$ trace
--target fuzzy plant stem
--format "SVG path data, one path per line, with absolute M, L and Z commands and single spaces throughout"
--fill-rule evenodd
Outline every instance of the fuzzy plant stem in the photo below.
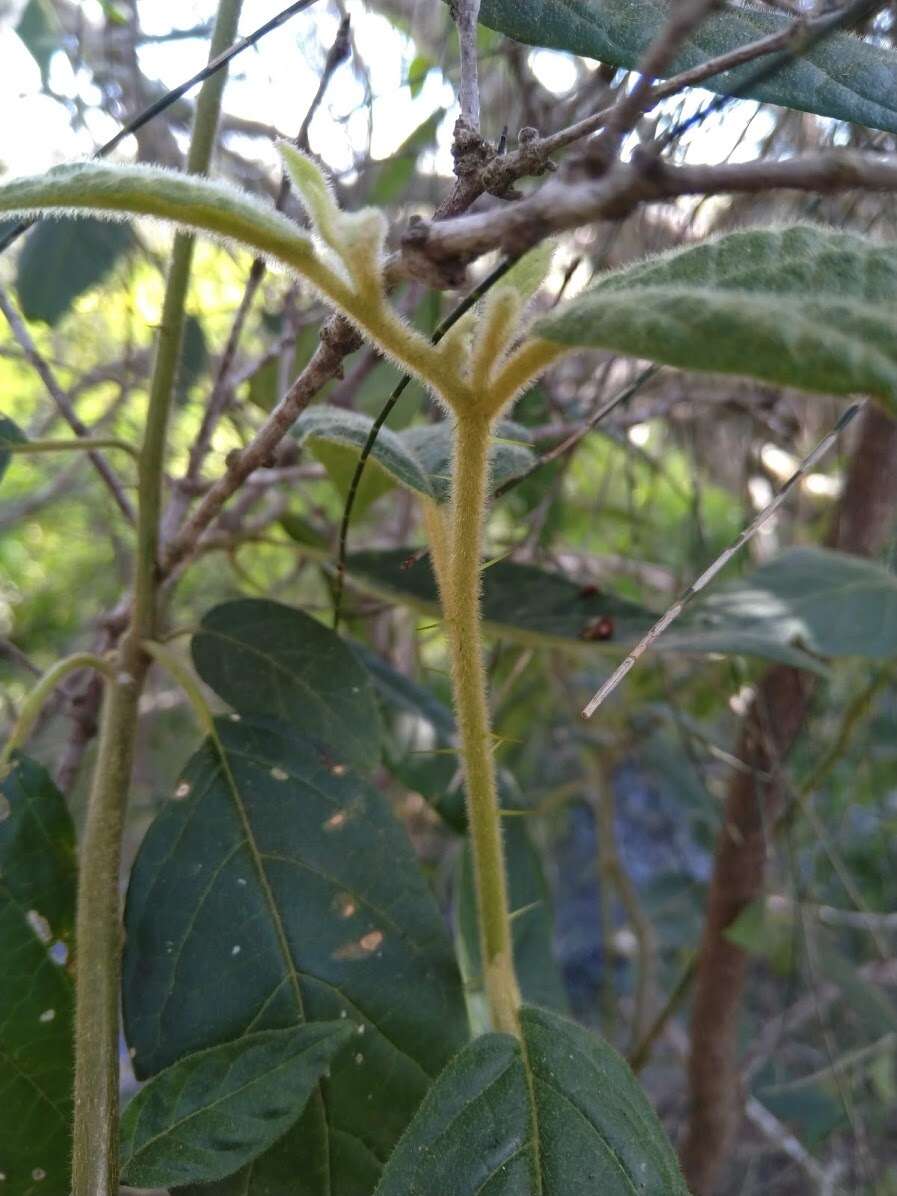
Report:
M 513 963 L 512 937 L 498 795 L 494 762 L 481 629 L 480 589 L 481 553 L 487 496 L 490 419 L 478 412 L 459 413 L 455 426 L 451 544 L 443 596 L 452 663 L 455 708 L 459 729 L 466 786 L 469 832 L 471 841 L 485 988 L 494 1030 L 520 1036 L 519 1017 L 520 996 Z
M 175 241 L 157 344 L 138 474 L 138 512 L 133 621 L 118 651 L 114 680 L 106 690 L 97 755 L 81 849 L 81 877 L 78 896 L 75 1103 L 72 1179 L 72 1196 L 117 1196 L 119 1185 L 118 1043 L 121 936 L 119 887 L 122 833 L 137 729 L 140 694 L 151 662 L 141 644 L 154 638 L 157 615 L 158 540 L 167 426 L 182 341 L 185 299 L 192 257 L 192 238 L 179 234 Z M 223 70 L 206 81 L 199 95 L 187 167 L 191 173 L 207 173 L 215 140 L 225 78 Z M 220 0 L 210 51 L 214 58 L 234 42 L 243 0 Z

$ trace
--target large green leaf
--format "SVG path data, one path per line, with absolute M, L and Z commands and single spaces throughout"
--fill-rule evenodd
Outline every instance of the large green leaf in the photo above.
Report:
M 61 945 L 69 942 L 74 914 L 74 832 L 63 798 L 40 766 L 19 756 L 0 793 L 0 806 L 7 817 L 0 819 L 0 1107 L 0 1170 L 4 1173 L 3 1192 L 9 1196 L 68 1196 L 73 1072 L 73 984 L 62 964 Z
M 190 1183 L 204 1183 L 227 1177 L 265 1152 L 296 1122 L 335 1055 L 353 1037 L 354 1027 L 344 1020 L 283 1030 L 263 1031 L 187 1056 L 151 1080 L 130 1103 L 122 1120 L 122 1169 L 125 1182 L 136 1187 L 181 1186 Z
M 897 655 L 897 576 L 878 564 L 846 554 L 818 548 L 797 548 L 760 567 L 742 581 L 728 583 L 696 605 L 690 628 L 680 631 L 673 630 L 663 639 L 668 649 L 749 653 L 771 656 L 777 643 L 786 649 L 795 647 L 819 657 L 858 656 L 881 660 Z
M 367 439 L 373 422 L 370 417 L 354 411 L 319 404 L 303 413 L 293 426 L 293 434 L 301 443 L 308 442 L 325 467 L 343 497 L 347 494 L 359 455 Z M 432 498 L 429 481 L 415 456 L 405 448 L 399 435 L 384 426 L 379 433 L 366 466 L 362 484 L 361 499 L 366 503 L 372 502 L 396 482 L 413 491 Z
M 746 82 L 759 68 L 756 62 L 705 81 L 702 86 L 723 94 L 735 94 L 897 133 L 897 102 L 893 85 L 897 64 L 894 51 L 862 41 L 846 33 L 835 33 L 781 66 L 771 77 L 744 89 Z M 635 68 L 650 43 L 661 34 L 670 19 L 669 5 L 658 0 L 535 0 L 482 0 L 479 19 L 487 26 L 527 44 L 568 51 L 629 69 Z M 789 27 L 790 17 L 749 5 L 728 4 L 704 20 L 666 72 L 670 75 Z
M 574 1196 L 688 1196 L 671 1147 L 646 1098 L 623 1060 L 611 1047 L 582 1028 L 548 1011 L 525 1007 L 521 1016 L 525 1050 L 510 1035 L 486 1034 L 469 1045 L 440 1076 L 390 1160 L 375 1196 Z
M 590 289 L 535 324 L 539 336 L 566 344 L 605 348 L 686 369 L 746 376 L 781 385 L 834 394 L 870 393 L 897 410 L 897 349 L 893 314 L 897 301 L 897 247 L 821 226 L 799 225 L 786 228 L 739 231 L 604 275 Z
M 897 579 L 883 567 L 844 554 L 818 549 L 796 549 L 699 601 L 656 643 L 657 652 L 753 655 L 825 674 L 824 657 L 857 655 L 880 659 L 897 652 L 897 611 L 894 606 Z M 592 593 L 564 576 L 531 566 L 502 561 L 483 571 L 483 604 L 486 629 L 505 638 L 535 646 L 561 645 L 584 650 L 626 650 L 656 621 L 657 614 L 610 593 Z M 407 567 L 410 549 L 353 553 L 347 563 L 356 582 L 372 592 L 436 617 L 439 612 L 437 592 L 426 560 Z M 609 617 L 613 632 L 607 639 L 589 640 L 589 629 Z
M 202 679 L 239 713 L 275 715 L 304 734 L 327 743 L 358 766 L 372 768 L 379 762 L 381 728 L 370 678 L 350 648 L 333 631 L 299 610 L 264 599 L 242 599 L 218 605 L 207 613 L 191 643 L 194 662 Z
M 500 561 L 483 571 L 483 601 L 484 617 L 489 629 L 518 640 L 539 644 L 574 641 L 586 645 L 584 637 L 599 618 L 608 617 L 613 621 L 610 638 L 589 642 L 588 647 L 618 648 L 639 636 L 651 626 L 656 616 L 645 608 L 611 594 L 594 591 L 593 587 L 584 587 L 564 576 L 529 565 Z M 413 549 L 404 549 L 352 553 L 348 560 L 349 571 L 359 583 L 388 598 L 409 604 L 425 613 L 438 615 L 439 607 L 437 591 L 429 560 L 421 559 L 408 566 Z
M 403 833 L 381 795 L 327 751 L 277 721 L 244 719 L 219 722 L 220 746 L 208 741 L 191 762 L 170 801 L 149 830 L 134 865 L 127 900 L 123 995 L 126 1027 L 138 1076 L 151 1075 L 192 1053 L 256 1031 L 345 1018 L 358 1023 L 357 1048 L 341 1056 L 296 1126 L 259 1161 L 206 1194 L 240 1193 L 248 1196 L 368 1196 L 384 1162 L 435 1075 L 465 1040 L 467 1031 L 460 982 L 448 935 Z
M 452 435 L 450 421 L 442 421 L 435 424 L 416 426 L 397 433 L 385 427 L 380 429 L 366 465 L 376 480 L 361 484 L 375 487 L 366 495 L 368 503 L 384 492 L 386 478 L 439 503 L 447 502 L 450 496 Z M 293 433 L 301 442 L 310 441 L 342 494 L 347 493 L 356 461 L 368 437 L 373 421 L 368 415 L 319 404 L 301 415 L 294 426 Z M 490 456 L 493 489 L 527 472 L 534 462 L 528 430 L 510 421 L 501 421 L 497 426 Z M 334 449 L 343 450 L 339 456 L 334 455 Z
M 4 416 L 0 416 L 0 482 L 5 474 L 11 460 L 12 454 L 8 451 L 3 451 L 3 444 L 13 444 L 23 442 L 26 438 L 24 434 L 12 420 Z
M 105 279 L 114 267 L 137 243 L 130 226 L 90 218 L 74 220 L 67 219 L 43 221 L 29 234 L 18 260 L 16 285 L 23 311 L 28 319 L 43 321 L 53 326 L 65 315 L 77 298 Z

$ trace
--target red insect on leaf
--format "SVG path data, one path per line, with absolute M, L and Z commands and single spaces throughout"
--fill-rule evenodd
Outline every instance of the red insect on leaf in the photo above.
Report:
M 585 625 L 580 634 L 580 638 L 587 641 L 606 641 L 612 638 L 614 633 L 614 624 L 612 618 L 608 616 L 601 616 Z

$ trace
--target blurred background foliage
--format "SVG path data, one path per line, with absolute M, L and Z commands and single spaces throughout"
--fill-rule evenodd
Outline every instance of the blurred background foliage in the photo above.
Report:
M 638 1045 L 689 967 L 698 943 L 713 848 L 743 712 L 765 662 L 745 656 L 656 655 L 637 670 L 595 721 L 583 724 L 577 713 L 614 661 L 614 642 L 562 646 L 499 636 L 489 642 L 498 758 L 511 778 L 507 801 L 523 926 L 536 917 L 531 981 L 626 1049 Z M 786 774 L 802 805 L 774 838 L 768 900 L 736 929 L 756 960 L 742 1032 L 750 1091 L 774 1117 L 776 1129 L 748 1117 L 724 1192 L 822 1192 L 816 1172 L 841 1176 L 833 1191 L 897 1192 L 895 937 L 897 927 L 897 701 L 892 661 L 834 661 Z M 659 611 L 735 536 L 838 415 L 835 402 L 747 383 L 661 371 L 568 453 L 542 468 L 497 503 L 489 527 L 489 557 L 531 564 Z M 352 16 L 352 57 L 336 71 L 308 133 L 311 149 L 330 169 L 344 205 L 381 204 L 399 231 L 412 213 L 429 214 L 449 187 L 458 62 L 448 7 L 418 0 L 322 1 L 238 60 L 228 89 L 217 171 L 257 191 L 277 191 L 273 138 L 295 135 L 318 84 L 341 14 Z M 6 0 L 0 6 L 1 172 L 25 173 L 88 154 L 136 110 L 201 65 L 212 6 L 200 0 Z M 35 347 L 91 434 L 138 440 L 170 239 L 156 227 L 61 222 L 39 225 L 0 260 L 0 283 L 22 312 Z M 15 457 L 0 483 L 0 719 L 9 724 L 33 677 L 64 653 L 86 647 L 127 586 L 130 530 L 85 457 Z M 343 503 L 337 463 L 322 450 L 289 442 L 229 508 L 173 594 L 171 628 L 193 628 L 210 605 L 238 595 L 264 595 L 331 620 L 334 552 Z M 444 720 L 449 697 L 443 637 L 431 617 L 373 594 L 350 578 L 344 630 L 425 692 L 383 699 L 389 746 L 382 775 L 447 910 L 464 896 L 458 840 L 432 809 L 457 803 L 458 780 Z M 561 238 L 540 304 L 546 308 L 604 270 L 719 229 L 811 218 L 893 239 L 897 216 L 892 197 L 765 196 L 677 203 Z M 313 353 L 324 311 L 301 287 L 275 272 L 265 275 L 226 382 L 229 403 L 198 489 L 217 476 Z M 524 47 L 481 29 L 483 132 L 493 140 L 528 125 L 548 133 L 599 107 L 615 71 L 576 56 Z M 197 251 L 168 465 L 172 481 L 182 475 L 251 264 L 248 256 L 204 242 Z M 894 149 L 892 136 L 747 101 L 733 104 L 689 132 L 674 151 L 681 160 L 719 162 L 842 144 Z M 585 352 L 562 362 L 520 404 L 515 414 L 542 454 L 561 442 L 638 373 L 638 363 Z M 169 682 L 159 677 L 146 695 L 129 840 L 131 855 L 197 737 L 189 709 Z M 726 572 L 731 581 L 790 547 L 820 544 L 834 515 L 852 445 L 848 437 Z M 32 438 L 70 434 L 23 346 L 5 324 L 0 329 L 0 412 Z M 356 507 L 349 548 L 417 550 L 424 540 L 411 494 L 381 484 Z M 647 1086 L 674 1134 L 683 1117 L 682 1063 L 688 984 L 648 1058 Z M 396 370 L 361 348 L 321 400 L 374 416 L 396 382 Z M 179 165 L 193 105 L 189 95 L 119 148 L 117 157 Z M 407 284 L 396 300 L 417 326 L 431 332 L 456 298 Z M 67 689 L 43 718 L 34 753 L 52 767 L 71 733 Z M 396 431 L 437 415 L 421 388 L 411 386 L 388 424 Z M 700 101 L 701 92 L 660 109 L 645 138 Z M 127 494 L 134 492 L 134 461 L 109 454 Z M 274 13 L 275 3 L 247 4 L 247 29 Z M 831 765 L 807 793 L 804 785 L 834 743 Z M 890 41 L 895 17 L 885 10 L 874 33 Z M 80 811 L 86 766 L 70 798 Z M 800 1014 L 776 1037 L 777 1016 Z M 549 940 L 558 971 L 544 970 Z M 881 561 L 895 565 L 893 536 Z

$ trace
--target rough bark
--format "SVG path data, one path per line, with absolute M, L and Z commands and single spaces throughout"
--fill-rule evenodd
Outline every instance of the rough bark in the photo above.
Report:
M 762 676 L 744 722 L 737 754 L 752 770 L 733 772 L 715 852 L 715 858 L 696 973 L 688 1070 L 690 1117 L 680 1155 L 685 1178 L 694 1196 L 711 1196 L 739 1124 L 743 1104 L 737 1050 L 737 1035 L 748 966 L 748 955 L 725 938 L 725 932 L 747 906 L 763 895 L 769 834 L 783 810 L 784 792 L 778 780 L 782 763 L 800 733 L 810 707 L 814 684 L 809 674 L 784 666 L 773 666 Z M 840 550 L 868 556 L 877 556 L 889 541 L 897 511 L 897 422 L 875 406 L 865 412 L 829 543 Z

